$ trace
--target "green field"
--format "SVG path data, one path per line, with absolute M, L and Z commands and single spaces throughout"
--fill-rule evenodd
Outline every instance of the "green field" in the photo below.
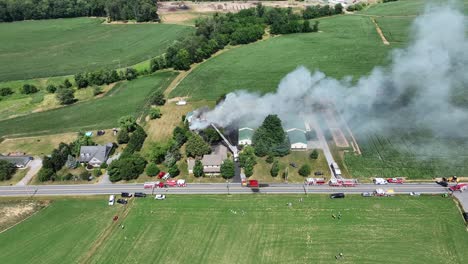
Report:
M 11 80 L 17 80 L 73 74 L 83 71 L 89 71 L 103 68 L 112 69 L 132 65 L 150 58 L 162 53 L 172 41 L 193 31 L 192 27 L 178 25 L 162 24 L 118 25 L 102 25 L 103 19 L 83 18 L 74 18 L 72 19 L 62 19 L 18 22 L 8 23 L 0 23 L 0 81 Z
M 463 8 L 466 14 L 468 11 L 468 0 L 449 1 L 447 0 L 397 0 L 399 1 L 384 3 L 382 4 L 372 5 L 368 8 L 358 13 L 370 15 L 383 16 L 414 16 L 423 12 L 426 4 L 439 4 L 451 2 L 457 4 Z
M 468 256 L 466 249 L 468 237 L 462 217 L 451 199 L 438 196 L 371 198 L 352 196 L 338 200 L 331 200 L 325 195 L 298 196 L 294 195 L 174 196 L 169 195 L 167 201 L 156 201 L 151 198 L 130 201 L 127 217 L 122 211 L 121 205 L 107 206 L 105 197 L 80 200 L 69 199 L 56 201 L 30 219 L 0 235 L 0 263 L 60 263 L 329 263 L 336 262 L 335 256 L 341 252 L 345 257 L 338 262 L 347 263 L 466 263 Z M 116 213 L 121 219 L 114 223 L 110 220 Z M 343 215 L 340 220 L 331 218 L 339 212 Z M 124 223 L 124 230 L 118 227 Z M 291 201 L 292 207 L 285 206 Z M 303 202 L 298 201 L 303 196 Z
M 302 64 L 311 70 L 321 70 L 330 76 L 339 78 L 350 75 L 356 78 L 369 73 L 374 66 L 386 64 L 391 47 L 385 46 L 376 32 L 375 27 L 369 17 L 353 16 L 339 16 L 320 20 L 320 33 L 313 33 L 285 35 L 232 49 L 201 64 L 188 75 L 171 94 L 171 96 L 190 96 L 195 99 L 217 99 L 219 95 L 232 91 L 242 89 L 264 93 L 276 90 L 278 83 L 285 75 Z
M 126 81 L 118 84 L 109 92 L 104 97 L 48 111 L 36 113 L 16 118 L 0 121 L 0 137 L 7 135 L 25 136 L 27 135 L 50 134 L 74 131 L 98 129 L 111 128 L 117 125 L 117 120 L 122 116 L 132 114 L 136 116 L 141 114 L 146 105 L 147 96 L 153 91 L 157 89 L 164 90 L 177 74 L 174 72 L 161 72 L 148 76 L 139 78 L 130 82 Z

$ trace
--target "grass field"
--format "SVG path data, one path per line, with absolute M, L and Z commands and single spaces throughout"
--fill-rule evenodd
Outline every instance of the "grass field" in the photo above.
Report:
M 162 53 L 172 41 L 194 30 L 193 27 L 165 24 L 113 25 L 102 24 L 103 19 L 83 18 L 75 18 L 71 19 L 64 19 L 0 23 L 0 62 L 0 81 L 11 80 L 17 80 L 73 74 L 83 71 L 87 71 L 105 68 L 118 68 L 138 63 Z
M 43 134 L 52 134 L 73 131 L 101 129 L 110 128 L 117 125 L 117 120 L 122 116 L 131 114 L 137 116 L 146 106 L 147 96 L 153 91 L 157 89 L 165 89 L 170 82 L 177 74 L 173 72 L 162 72 L 150 76 L 142 77 L 132 81 L 120 83 L 109 92 L 104 97 L 65 107 L 43 112 L 36 113 L 16 118 L 0 121 L 0 137 L 8 135 L 23 136 Z
M 465 263 L 468 259 L 466 248 L 468 237 L 462 217 L 451 199 L 438 196 L 375 198 L 363 198 L 359 196 L 349 196 L 345 199 L 333 200 L 324 195 L 299 196 L 295 195 L 169 196 L 166 201 L 156 201 L 151 198 L 134 200 L 128 206 L 128 216 L 120 205 L 112 207 L 107 206 L 106 197 L 82 199 L 59 199 L 33 217 L 0 235 L 0 262 L 9 263 L 13 260 L 17 263 L 208 263 L 333 263 L 338 253 L 342 252 L 344 256 L 340 263 L 436 263 Z M 330 217 L 339 212 L 343 215 L 340 220 Z M 119 215 L 119 221 L 113 223 L 111 219 L 114 214 Z M 124 223 L 124 230 L 118 227 Z M 291 201 L 292 207 L 285 206 Z M 297 202 L 302 197 L 304 202 Z
M 217 99 L 220 94 L 240 89 L 245 89 L 262 93 L 275 91 L 280 79 L 300 65 L 304 65 L 311 70 L 319 69 L 331 76 L 340 78 L 347 75 L 358 77 L 367 73 L 376 65 L 385 64 L 390 47 L 383 45 L 370 18 L 358 16 L 339 16 L 320 20 L 320 33 L 296 34 L 280 36 L 263 41 L 232 49 L 201 64 L 188 75 L 172 92 L 170 96 L 190 96 L 195 99 Z
M 425 0 L 399 0 L 399 1 L 384 3 L 382 4 L 372 5 L 368 8 L 358 13 L 370 15 L 383 16 L 413 16 L 422 13 L 425 9 L 425 4 L 437 4 L 451 2 L 446 0 L 433 0 L 429 1 Z M 456 1 L 450 1 L 461 5 L 466 14 L 468 10 L 468 0 L 460 0 Z
M 400 176 L 407 177 L 411 179 L 429 179 L 437 177 L 462 176 L 468 175 L 468 157 L 466 149 L 468 148 L 468 138 L 455 139 L 447 138 L 439 138 L 435 139 L 430 136 L 425 136 L 422 134 L 407 134 L 404 132 L 393 131 L 391 135 L 386 136 L 380 133 L 361 135 L 357 139 L 363 154 L 359 157 L 349 153 L 345 155 L 345 164 L 349 172 L 355 177 L 373 177 L 378 176 L 393 177 Z

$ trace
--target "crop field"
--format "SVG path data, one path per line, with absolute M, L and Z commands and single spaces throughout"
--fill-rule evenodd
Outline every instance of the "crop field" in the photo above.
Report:
M 7 135 L 23 136 L 43 134 L 50 134 L 74 131 L 98 129 L 111 128 L 117 125 L 118 119 L 122 116 L 132 114 L 136 116 L 140 114 L 146 106 L 147 96 L 153 91 L 160 89 L 164 90 L 167 86 L 177 74 L 173 72 L 161 72 L 148 76 L 139 78 L 129 82 L 123 82 L 118 84 L 102 98 L 92 100 L 65 107 L 11 119 L 0 121 L 0 137 Z
M 372 5 L 368 8 L 358 13 L 361 13 L 369 15 L 384 16 L 413 16 L 419 14 L 423 12 L 427 3 L 431 4 L 446 3 L 450 1 L 444 0 L 433 0 L 429 1 L 425 0 L 400 0 L 398 1 L 385 3 L 376 5 Z M 461 0 L 459 1 L 451 1 L 453 2 L 463 5 L 465 13 L 468 11 L 468 0 Z
M 61 19 L 17 22 L 11 23 L 0 23 L 0 65 L 0 81 L 11 80 L 17 80 L 73 74 L 83 71 L 89 71 L 104 68 L 108 69 L 129 66 L 161 54 L 172 41 L 193 31 L 193 27 L 167 24 L 112 25 L 102 24 L 103 19 L 85 18 L 75 18 L 71 19 Z
M 236 90 L 243 89 L 264 93 L 276 90 L 278 83 L 285 75 L 302 64 L 311 70 L 320 70 L 333 77 L 341 78 L 350 75 L 356 77 L 367 74 L 376 65 L 386 65 L 388 52 L 391 48 L 383 44 L 375 29 L 369 17 L 357 16 L 339 16 L 320 20 L 320 33 L 294 34 L 281 36 L 232 49 L 201 64 L 195 69 L 172 91 L 171 96 L 189 96 L 195 99 L 217 99 L 221 94 Z
M 131 200 L 126 209 L 117 204 L 109 208 L 105 196 L 82 199 L 59 199 L 29 219 L 0 235 L 0 262 L 9 263 L 113 263 L 331 263 L 339 253 L 344 253 L 340 263 L 375 263 L 384 261 L 390 263 L 466 263 L 468 256 L 466 249 L 468 236 L 461 216 L 452 200 L 438 196 L 367 198 L 349 195 L 346 199 L 332 200 L 325 195 L 313 195 L 307 196 L 291 195 L 175 196 L 169 195 L 166 201 L 156 201 L 151 198 Z M 119 221 L 112 222 L 113 215 L 119 215 Z M 331 217 L 341 213 L 341 220 Z
M 362 151 L 362 156 L 354 156 L 354 154 L 346 153 L 345 158 L 345 164 L 349 172 L 355 177 L 373 177 L 378 176 L 393 177 L 400 176 L 407 177 L 411 179 L 429 179 L 437 177 L 446 177 L 455 175 L 462 176 L 468 175 L 468 154 L 466 150 L 468 147 L 468 138 L 461 138 L 457 139 L 449 138 L 439 138 L 435 139 L 429 136 L 399 133 L 394 131 L 392 135 L 386 136 L 377 133 L 373 134 L 361 135 L 357 138 L 360 147 Z

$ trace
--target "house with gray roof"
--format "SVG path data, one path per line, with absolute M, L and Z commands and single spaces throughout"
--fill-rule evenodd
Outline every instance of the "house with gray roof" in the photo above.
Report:
M 26 168 L 28 164 L 32 159 L 33 161 L 33 157 L 25 155 L 11 156 L 6 156 L 0 155 L 0 160 L 4 160 L 11 163 L 12 164 L 17 168 Z
M 212 153 L 210 154 L 204 155 L 201 161 L 203 168 L 204 173 L 208 175 L 216 175 L 220 174 L 221 168 L 221 166 L 226 158 L 227 158 L 227 147 L 221 144 L 217 145 L 212 147 Z M 188 159 L 187 161 L 189 173 L 193 173 L 193 168 L 195 164 L 195 160 L 193 159 Z
M 107 161 L 109 154 L 111 151 L 113 147 L 113 143 L 109 143 L 103 146 L 101 145 L 93 146 L 81 146 L 80 150 L 79 161 L 81 163 L 86 163 L 94 167 L 99 167 L 104 163 Z

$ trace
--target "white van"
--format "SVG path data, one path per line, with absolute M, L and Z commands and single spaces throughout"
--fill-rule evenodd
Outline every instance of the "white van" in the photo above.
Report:
M 110 195 L 108 204 L 110 205 L 114 205 L 115 200 L 115 196 L 114 195 Z
M 379 185 L 383 185 L 388 183 L 387 180 L 386 180 L 383 178 L 374 178 L 373 182 L 375 183 L 373 184 Z

